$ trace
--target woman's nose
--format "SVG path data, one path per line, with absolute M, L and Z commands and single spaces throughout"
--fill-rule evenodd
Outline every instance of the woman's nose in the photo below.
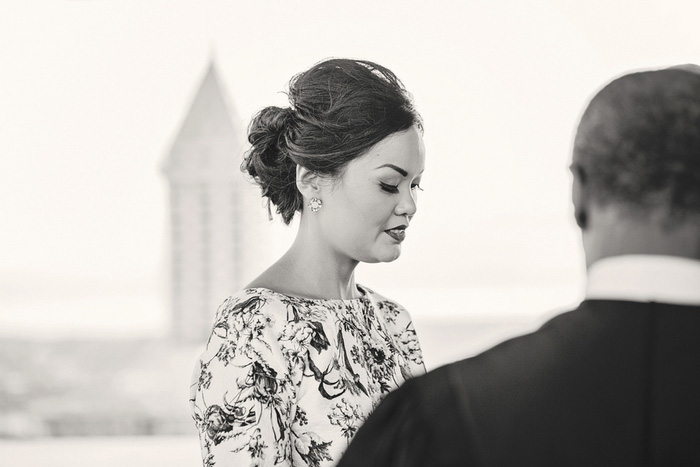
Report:
M 408 192 L 402 195 L 400 202 L 396 205 L 395 213 L 399 216 L 408 216 L 409 220 L 416 213 L 417 209 L 417 204 L 413 190 L 409 190 Z

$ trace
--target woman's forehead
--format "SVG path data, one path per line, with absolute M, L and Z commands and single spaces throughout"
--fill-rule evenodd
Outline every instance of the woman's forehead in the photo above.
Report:
M 406 176 L 411 174 L 415 175 L 423 170 L 424 164 L 425 151 L 421 136 L 415 127 L 406 131 L 393 134 L 389 136 L 370 149 L 366 154 L 354 160 L 351 164 L 356 168 L 366 170 L 392 170 L 403 176 Z

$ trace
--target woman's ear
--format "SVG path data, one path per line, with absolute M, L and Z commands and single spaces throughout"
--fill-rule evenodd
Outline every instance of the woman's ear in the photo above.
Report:
M 296 186 L 305 199 L 318 198 L 320 197 L 321 182 L 322 182 L 321 178 L 317 173 L 297 164 L 296 169 Z

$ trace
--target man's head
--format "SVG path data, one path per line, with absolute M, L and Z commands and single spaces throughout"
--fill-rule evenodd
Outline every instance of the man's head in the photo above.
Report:
M 572 168 L 574 175 L 574 200 L 576 219 L 582 230 L 588 265 L 602 257 L 626 254 L 664 254 L 700 258 L 700 68 L 692 64 L 668 69 L 628 74 L 611 82 L 595 95 L 582 116 L 575 139 Z

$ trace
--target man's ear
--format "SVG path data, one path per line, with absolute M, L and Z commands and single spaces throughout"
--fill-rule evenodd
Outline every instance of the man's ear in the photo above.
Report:
M 573 175 L 572 194 L 572 200 L 574 207 L 574 215 L 577 224 L 581 230 L 585 230 L 588 225 L 589 194 L 589 188 L 587 184 L 586 174 L 583 168 L 579 165 L 575 163 L 571 165 L 571 170 Z
M 297 164 L 296 169 L 296 186 L 305 199 L 320 198 L 321 185 L 322 179 L 317 173 Z

